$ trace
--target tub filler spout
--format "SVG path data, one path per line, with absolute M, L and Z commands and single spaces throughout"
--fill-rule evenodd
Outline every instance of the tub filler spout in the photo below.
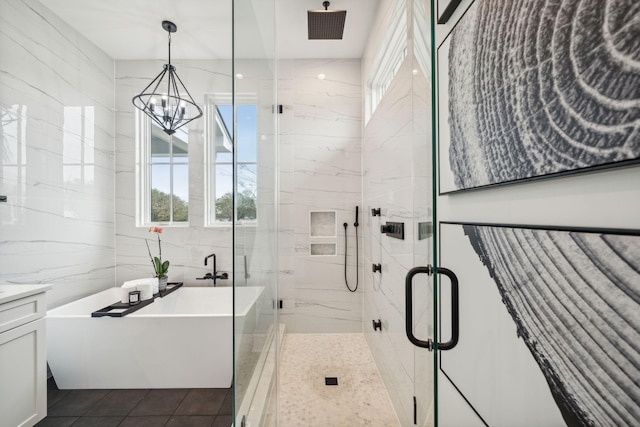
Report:
M 214 287 L 218 279 L 224 280 L 228 279 L 228 272 L 221 272 L 217 271 L 216 260 L 216 255 L 217 254 L 213 253 L 204 258 L 204 265 L 207 266 L 208 264 L 208 259 L 211 258 L 213 259 L 212 272 L 208 272 L 202 277 L 195 279 L 200 280 L 213 280 Z

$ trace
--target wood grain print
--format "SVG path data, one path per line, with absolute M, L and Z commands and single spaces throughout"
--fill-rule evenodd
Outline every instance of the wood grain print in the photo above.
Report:
M 636 0 L 513 0 L 475 0 L 438 50 L 438 124 L 440 187 L 442 193 L 625 165 L 636 164 L 640 158 L 640 3 Z

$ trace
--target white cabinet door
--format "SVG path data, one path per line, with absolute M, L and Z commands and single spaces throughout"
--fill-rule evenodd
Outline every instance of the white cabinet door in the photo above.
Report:
M 0 334 L 0 426 L 32 426 L 46 416 L 46 353 L 45 320 L 41 318 Z

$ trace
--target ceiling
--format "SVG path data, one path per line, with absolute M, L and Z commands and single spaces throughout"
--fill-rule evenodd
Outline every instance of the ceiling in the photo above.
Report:
M 162 20 L 170 20 L 177 25 L 178 31 L 172 35 L 172 59 L 231 59 L 232 43 L 232 0 L 84 0 L 80 1 L 60 0 L 39 0 L 47 7 L 113 58 L 118 59 L 162 59 L 167 57 L 167 33 L 161 27 Z M 370 28 L 373 24 L 379 0 L 332 0 L 329 9 L 347 10 L 347 14 L 343 40 L 307 40 L 307 9 L 322 9 L 322 0 L 275 0 L 277 4 L 278 54 L 279 58 L 358 58 L 362 56 Z M 269 33 L 270 19 L 257 20 L 256 16 L 263 17 L 272 14 L 271 2 L 264 0 L 236 0 L 236 56 L 242 58 L 256 58 L 264 55 L 260 40 L 259 29 Z

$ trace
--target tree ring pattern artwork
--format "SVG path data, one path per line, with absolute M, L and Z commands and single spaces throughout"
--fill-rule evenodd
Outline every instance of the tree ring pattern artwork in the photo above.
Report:
M 594 229 L 552 229 L 529 226 L 458 224 L 443 224 L 449 227 L 460 227 L 479 262 L 488 273 L 487 278 L 498 291 L 501 303 L 514 323 L 517 340 L 523 342 L 543 375 L 564 422 L 569 426 L 611 426 L 636 425 L 640 419 L 640 230 L 622 231 Z M 467 283 L 460 281 L 461 296 L 468 287 L 477 285 L 477 274 Z M 486 303 L 474 299 L 473 304 L 486 307 Z M 465 325 L 461 322 L 461 342 Z M 522 366 L 516 360 L 513 366 Z M 485 383 L 484 390 L 491 386 Z
M 636 0 L 525 0 L 519 1 L 477 0 L 468 9 L 438 49 L 438 130 L 440 194 L 475 188 L 635 164 L 640 161 L 640 3 Z

